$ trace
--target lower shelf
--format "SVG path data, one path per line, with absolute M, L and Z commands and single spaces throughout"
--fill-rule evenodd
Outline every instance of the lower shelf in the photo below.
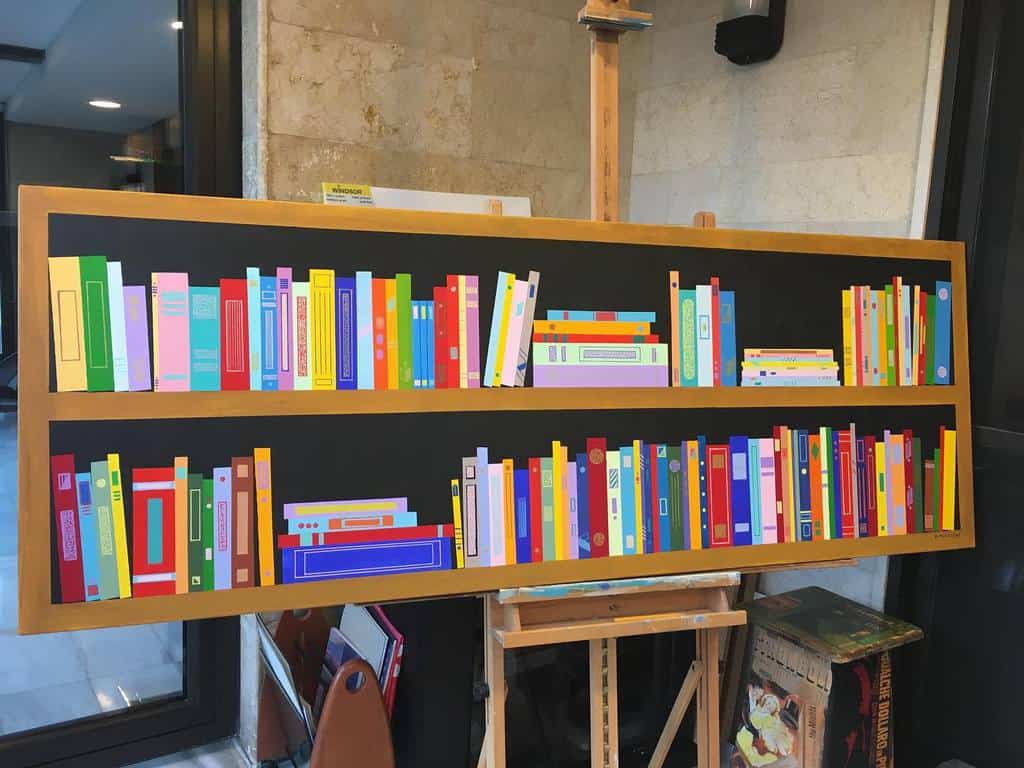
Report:
M 350 603 L 370 603 L 400 601 L 415 593 L 418 598 L 456 596 L 490 592 L 503 588 L 701 572 L 745 570 L 866 557 L 973 548 L 974 535 L 956 530 L 887 537 L 762 545 L 566 561 L 561 561 L 338 580 L 86 603 L 33 605 L 20 603 L 19 633 L 26 634 L 198 619 Z

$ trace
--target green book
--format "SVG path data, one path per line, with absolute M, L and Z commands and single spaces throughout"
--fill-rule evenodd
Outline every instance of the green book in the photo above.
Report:
M 833 456 L 833 431 L 831 427 L 825 427 L 826 445 L 823 450 L 827 475 L 829 506 L 829 515 L 828 528 L 831 539 L 839 539 L 841 531 L 838 527 L 838 516 L 836 512 L 836 479 L 832 462 Z M 781 542 L 781 531 L 779 534 Z
M 926 337 L 925 350 L 926 357 L 925 374 L 925 383 L 929 385 L 934 385 L 935 339 L 936 305 L 936 296 L 934 294 L 927 296 L 926 317 L 926 326 L 925 333 Z
M 396 295 L 399 389 L 413 389 L 412 312 L 411 307 L 411 275 L 407 273 L 400 273 L 395 275 L 396 285 Z
M 915 436 L 912 440 L 913 493 L 915 516 L 915 532 L 924 532 L 924 512 L 923 489 L 923 463 L 921 439 Z
M 941 489 L 941 449 L 935 448 L 933 454 L 934 465 L 932 495 L 932 520 L 933 522 L 932 531 L 939 531 L 941 526 L 939 506 Z
M 696 293 L 695 289 L 679 290 L 679 297 L 680 307 L 679 312 L 680 350 L 680 380 L 681 386 L 697 386 L 696 322 Z
M 203 478 L 201 484 L 202 522 L 202 551 L 203 555 L 201 581 L 202 591 L 214 590 L 214 563 L 213 554 L 215 545 L 214 534 L 213 478 Z
M 555 543 L 555 532 L 553 486 L 553 459 L 549 457 L 540 459 L 541 472 L 541 501 L 542 521 L 543 561 L 556 560 Z
M 887 386 L 896 386 L 897 383 L 895 361 L 895 342 L 893 288 L 891 284 L 885 286 L 885 310 L 886 332 L 886 348 Z
M 117 564 L 114 543 L 113 517 L 109 484 L 108 461 L 97 461 L 90 464 L 92 500 L 97 529 L 97 542 L 99 569 L 99 599 L 119 598 L 119 590 Z
M 204 558 L 202 534 L 202 475 L 189 473 L 187 483 L 188 495 L 187 512 L 188 516 L 187 533 L 188 573 L 189 577 L 188 584 L 189 592 L 195 592 L 202 591 L 202 577 L 204 565 Z
M 83 312 L 87 391 L 113 391 L 114 383 L 111 340 L 107 265 L 105 256 L 94 255 L 79 257 Z
M 670 528 L 670 549 L 675 551 L 684 549 L 683 540 L 683 527 L 681 497 L 681 466 L 682 454 L 680 445 L 670 445 L 667 447 L 668 473 L 669 518 Z

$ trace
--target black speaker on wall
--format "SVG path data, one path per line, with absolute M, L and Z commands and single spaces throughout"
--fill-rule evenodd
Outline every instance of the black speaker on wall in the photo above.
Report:
M 715 51 L 737 65 L 747 65 L 772 59 L 779 51 L 783 43 L 785 22 L 786 0 L 733 0 L 726 19 L 716 25 Z

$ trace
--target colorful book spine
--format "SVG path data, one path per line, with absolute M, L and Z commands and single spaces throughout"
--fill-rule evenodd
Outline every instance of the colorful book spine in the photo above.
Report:
M 689 440 L 685 442 L 686 480 L 686 487 L 683 492 L 687 495 L 687 501 L 689 534 L 688 539 L 689 549 L 698 550 L 703 549 L 703 540 L 701 526 L 700 503 L 700 464 L 698 454 L 699 449 L 697 440 Z
M 885 346 L 886 386 L 894 386 L 898 385 L 895 346 L 895 328 L 893 290 L 893 284 L 885 285 L 884 294 L 884 311 L 885 326 L 884 330 Z
M 293 314 L 292 327 L 294 336 L 292 369 L 293 373 L 293 389 L 303 391 L 312 390 L 311 361 L 311 295 L 309 282 L 292 282 L 292 300 Z
M 761 541 L 765 544 L 773 544 L 779 541 L 778 534 L 776 504 L 774 441 L 770 438 L 762 438 L 758 440 L 759 480 L 762 530 L 761 535 Z
M 620 464 L 620 491 L 621 505 L 623 554 L 627 555 L 638 554 L 638 538 L 639 530 L 637 526 L 635 483 L 635 459 L 632 445 L 619 448 Z M 640 553 L 643 545 L 640 545 Z
M 635 552 L 641 554 L 645 552 L 644 543 L 643 502 L 641 469 L 643 449 L 643 442 L 635 439 L 632 443 L 632 483 L 633 515 L 634 521 L 633 528 L 635 535 Z
M 383 543 L 327 545 L 294 548 L 282 550 L 282 583 L 289 584 L 340 578 L 351 578 L 378 575 L 446 570 L 452 569 L 451 538 L 437 538 Z
M 736 340 L 735 311 L 735 291 L 720 291 L 720 328 L 721 386 L 737 386 L 737 363 Z
M 488 448 L 484 447 L 477 447 L 475 473 L 477 478 L 476 491 L 476 502 L 478 527 L 479 563 L 482 567 L 492 565 L 491 550 L 491 531 L 492 521 L 490 507 Z
M 645 488 L 645 495 L 646 503 L 645 514 L 649 516 L 648 522 L 651 533 L 651 552 L 662 552 L 660 513 L 659 506 L 659 488 L 657 444 L 651 444 L 646 447 L 648 471 L 648 484 Z
M 503 521 L 503 550 L 505 554 L 505 564 L 516 564 L 516 533 L 514 471 L 514 461 L 510 459 L 503 459 L 501 463 L 501 477 Z
M 129 391 L 146 391 L 152 389 L 151 368 L 149 345 L 149 327 L 145 286 L 125 286 L 123 290 L 124 294 L 124 310 L 126 334 Z
M 902 278 L 900 284 L 901 291 L 900 308 L 901 313 L 900 326 L 900 342 L 901 384 L 906 385 L 913 385 L 912 335 L 913 331 L 912 312 L 912 286 L 902 284 Z
M 254 518 L 254 485 L 253 456 L 232 457 L 231 463 L 232 483 L 232 511 L 233 521 L 231 571 L 232 588 L 258 586 L 255 557 L 256 545 Z
M 435 369 L 434 363 L 436 352 L 434 343 L 435 337 L 435 317 L 434 313 L 435 301 L 427 300 L 422 303 L 426 313 L 424 324 L 424 344 L 425 348 L 424 371 L 427 381 L 427 388 L 432 389 L 436 388 Z
M 732 542 L 731 491 L 728 445 L 707 445 L 708 500 L 711 548 L 730 546 Z
M 747 442 L 747 474 L 750 504 L 751 526 L 751 538 L 752 544 L 757 545 L 762 543 L 761 507 L 759 450 L 760 446 L 757 438 L 750 438 Z
M 700 501 L 701 535 L 701 549 L 706 549 L 710 547 L 711 537 L 711 525 L 708 501 L 708 477 L 707 444 L 706 437 L 702 435 L 697 437 L 698 453 L 698 474 Z
M 465 568 L 465 548 L 464 544 L 460 488 L 459 479 L 452 479 L 450 482 L 452 502 L 453 532 L 455 551 L 455 568 Z
M 669 504 L 670 497 L 668 448 L 667 444 L 656 444 L 655 449 L 655 472 L 657 479 L 657 509 L 658 515 L 657 522 L 659 542 L 659 551 L 671 551 L 672 547 L 671 528 L 671 512 Z
M 711 277 L 711 312 L 712 334 L 711 344 L 712 350 L 712 374 L 713 386 L 721 386 L 722 361 L 721 354 L 721 307 L 720 282 L 718 277 Z
M 84 349 L 88 391 L 114 391 L 114 369 L 111 342 L 111 322 L 107 263 L 105 256 L 79 256 L 79 263 L 84 324 Z
M 278 333 L 279 345 L 278 380 L 278 389 L 285 391 L 294 390 L 294 372 L 295 328 L 293 320 L 293 293 L 294 289 L 292 276 L 293 272 L 291 267 L 278 267 L 276 271 Z
M 449 388 L 447 373 L 448 369 L 447 358 L 447 313 L 448 309 L 447 296 L 447 288 L 438 286 L 433 288 L 434 304 L 434 336 L 433 343 L 435 351 L 433 359 L 435 387 L 439 389 Z
M 606 454 L 606 476 L 609 556 L 618 556 L 623 554 L 623 517 L 621 503 L 621 457 L 618 450 L 608 450 Z
M 533 334 L 559 334 L 564 335 L 587 334 L 641 336 L 649 336 L 651 332 L 651 322 L 613 321 L 555 321 L 535 320 L 533 326 Z
M 536 311 L 536 305 L 539 288 L 539 273 L 532 270 L 528 273 L 527 284 L 527 291 L 520 333 L 514 386 L 524 386 L 530 351 L 533 324 Z
M 357 388 L 363 390 L 374 390 L 373 341 L 372 276 L 370 271 L 357 271 L 355 275 L 356 293 L 355 299 L 356 317 L 356 345 L 357 349 L 356 362 Z
M 387 299 L 386 280 L 382 278 L 371 278 L 372 296 L 374 383 L 374 388 L 378 390 L 385 390 L 389 388 L 388 377 L 387 334 Z
M 697 321 L 696 347 L 697 351 L 697 378 L 698 386 L 705 387 L 713 386 L 713 341 L 712 302 L 710 285 L 697 285 L 695 290 Z
M 577 500 L 578 552 L 579 558 L 588 559 L 591 555 L 590 538 L 589 493 L 588 461 L 586 453 L 580 453 L 575 456 Z
M 680 347 L 680 385 L 690 387 L 697 386 L 698 382 L 697 353 L 697 332 L 696 291 L 692 289 L 684 289 L 679 291 L 680 297 L 679 317 Z
M 563 461 L 565 465 L 564 480 L 565 478 L 569 529 L 569 536 L 568 555 L 569 559 L 579 559 L 580 555 L 579 548 L 579 518 L 578 495 L 578 479 L 576 463 L 567 461 L 567 449 L 563 447 Z
M 830 527 L 833 540 L 843 538 L 842 517 L 843 504 L 841 466 L 839 444 L 839 430 L 830 430 L 830 441 L 832 448 L 832 461 L 830 467 L 830 486 L 832 518 Z
M 80 266 L 78 257 L 52 257 L 48 259 L 53 335 L 54 339 L 55 369 L 58 392 L 88 390 L 84 349 L 84 320 Z
M 106 265 L 107 271 L 108 301 L 109 306 L 111 350 L 114 390 L 120 392 L 129 391 L 127 338 L 126 331 L 124 289 L 121 262 L 108 262 Z
M 188 506 L 187 543 L 188 573 L 188 592 L 194 592 L 203 591 L 202 579 L 204 562 L 203 541 L 202 475 L 195 473 L 189 473 L 188 477 L 187 502 Z
M 184 594 L 189 591 L 188 581 L 189 575 L 188 528 L 188 457 L 174 457 L 174 503 L 175 573 L 175 593 Z
M 656 323 L 656 313 L 652 312 L 638 311 L 594 310 L 577 310 L 547 309 L 545 319 L 549 321 L 582 321 L 589 322 L 598 321 L 602 322 L 609 321 L 614 321 L 644 323 Z
M 537 457 L 530 457 L 528 462 L 530 501 L 530 518 L 531 562 L 541 562 L 544 558 L 543 535 L 543 516 L 541 466 L 541 459 Z
M 247 267 L 246 272 L 247 308 L 250 390 L 257 391 L 262 390 L 262 349 L 261 312 L 261 276 L 257 267 Z
M 261 276 L 260 282 L 261 353 L 262 374 L 261 379 L 261 389 L 265 391 L 276 391 L 278 387 L 278 364 L 279 346 L 277 314 L 278 310 L 276 278 L 269 276 Z
M 191 391 L 220 391 L 221 363 L 220 331 L 221 327 L 220 306 L 220 289 L 215 287 L 189 287 L 189 293 L 190 387 Z
M 588 459 L 588 492 L 591 557 L 607 557 L 609 553 L 607 466 L 606 456 L 607 442 L 605 438 L 586 438 L 586 451 Z
M 526 563 L 531 562 L 532 556 L 530 544 L 530 510 L 529 487 L 529 469 L 515 469 L 513 473 L 513 488 L 515 515 L 515 563 Z
M 481 565 L 479 517 L 478 508 L 478 487 L 477 460 L 475 456 L 462 458 L 462 481 L 463 535 L 465 553 L 466 567 L 477 567 Z
M 311 385 L 313 390 L 334 390 L 336 386 L 337 341 L 335 321 L 336 309 L 336 287 L 334 270 L 324 269 L 309 269 L 310 301 Z
M 219 292 L 220 306 L 219 339 L 220 355 L 219 388 L 226 391 L 248 391 L 251 383 L 249 367 L 250 359 L 248 344 L 248 318 L 246 281 L 242 279 L 221 279 Z
M 387 367 L 387 389 L 400 389 L 400 369 L 399 336 L 398 328 L 399 320 L 397 289 L 397 278 L 384 279 L 385 295 L 385 308 L 386 326 L 385 343 Z
M 877 536 L 889 536 L 889 497 L 890 489 L 887 482 L 888 470 L 887 442 L 883 440 L 875 443 L 876 504 L 877 530 Z
M 519 354 L 519 343 L 522 334 L 523 322 L 529 286 L 525 280 L 514 280 L 513 289 L 505 341 L 505 353 L 503 357 L 501 376 L 501 386 L 515 386 L 516 372 Z
M 457 321 L 459 388 L 468 388 L 468 330 L 466 300 L 466 275 L 456 275 L 457 291 Z
M 851 330 L 852 308 L 852 289 L 843 289 L 842 294 L 842 327 L 843 349 L 843 382 L 845 386 L 852 386 L 856 385 L 854 362 L 853 337 Z
M 935 292 L 927 295 L 926 316 L 925 363 L 925 384 L 930 385 L 935 384 L 935 369 L 936 315 L 937 304 Z
M 561 446 L 559 441 L 552 441 L 552 503 L 554 554 L 554 558 L 560 560 L 567 559 L 567 531 L 568 527 L 566 510 L 564 504 L 564 491 L 563 468 L 561 458 Z
M 357 326 L 356 282 L 354 277 L 336 277 L 335 286 L 336 389 L 341 390 L 357 389 Z
M 82 543 L 75 480 L 74 456 L 69 454 L 51 456 L 51 474 L 54 509 L 54 528 L 57 532 L 58 569 L 62 603 L 81 602 L 85 600 L 85 590 L 83 576 L 83 563 Z
M 203 591 L 210 591 L 214 589 L 214 552 L 215 518 L 213 498 L 213 478 L 203 478 L 201 482 L 202 508 L 202 558 L 201 585 Z
M 682 473 L 683 469 L 682 458 L 680 447 L 675 445 L 666 445 L 667 464 L 668 502 L 668 530 L 662 529 L 662 535 L 668 534 L 668 549 L 675 551 L 685 549 L 685 536 L 683 522 L 682 493 L 683 481 Z
M 506 539 L 507 535 L 505 499 L 502 463 L 488 463 L 488 510 L 490 518 L 490 555 L 491 565 L 507 565 L 506 552 Z
M 479 292 L 479 277 L 475 275 L 466 275 L 466 314 L 467 336 L 467 384 L 469 388 L 480 388 L 480 363 Z M 435 302 L 435 315 L 437 309 Z
M 128 555 L 128 541 L 123 478 L 120 466 L 120 458 L 118 453 L 109 453 L 107 457 L 107 477 L 110 493 L 110 504 L 113 526 L 113 543 L 117 574 L 118 596 L 122 599 L 131 598 L 131 584 L 130 563 Z
M 676 387 L 681 386 L 681 327 L 679 312 L 680 280 L 679 271 L 673 270 L 669 272 L 670 339 L 671 343 L 671 386 Z
M 444 357 L 446 368 L 446 377 L 450 388 L 462 388 L 461 372 L 462 368 L 460 341 L 460 300 L 458 275 L 451 274 L 446 276 L 445 294 L 446 310 L 446 345 Z
M 797 472 L 799 496 L 798 513 L 799 536 L 801 541 L 811 541 L 813 536 L 813 529 L 811 505 L 811 480 L 810 476 L 809 435 L 807 430 L 798 430 L 797 435 Z
M 730 490 L 732 537 L 732 544 L 737 545 L 753 545 L 752 526 L 752 518 L 750 485 L 748 473 L 749 465 L 748 455 L 749 439 L 744 436 L 731 436 L 728 443 L 730 463 Z M 728 386 L 723 379 L 723 386 Z
M 413 389 L 419 389 L 426 388 L 426 381 L 422 370 L 424 353 L 421 334 L 422 330 L 421 306 L 422 302 L 412 299 L 411 306 L 411 318 L 413 345 Z
M 924 505 L 923 463 L 922 442 L 919 437 L 913 437 L 911 449 L 912 453 L 912 465 L 914 516 L 914 532 L 926 532 L 924 518 Z
M 273 537 L 271 452 L 269 448 L 255 448 L 254 453 L 254 470 L 255 484 L 260 586 L 275 585 L 275 566 Z
M 935 341 L 934 364 L 934 380 L 935 384 L 945 385 L 950 383 L 951 308 L 951 282 L 937 281 L 935 289 Z
M 811 514 L 811 540 L 816 541 L 824 540 L 824 527 L 822 497 L 822 470 L 820 434 L 816 432 L 809 435 L 807 439 L 808 450 L 809 492 L 809 498 Z
M 956 430 L 944 428 L 940 431 L 941 459 L 941 490 L 940 513 L 940 528 L 944 531 L 956 530 L 955 499 L 956 469 Z
M 97 519 L 93 505 L 91 475 L 88 471 L 75 474 L 77 493 L 77 501 L 82 551 L 82 561 L 85 601 L 101 600 L 99 536 Z
M 914 469 L 913 438 L 911 430 L 904 430 L 902 434 L 903 448 L 903 476 L 904 484 L 901 490 L 905 502 L 906 533 L 914 533 L 920 530 L 916 525 L 916 511 L 914 507 Z
M 170 467 L 132 469 L 132 577 L 133 593 L 135 597 L 176 594 L 176 568 L 177 558 L 175 512 L 175 470 Z
M 411 294 L 411 275 L 407 273 L 400 273 L 395 275 L 395 290 L 397 333 L 398 374 L 398 389 L 411 389 L 413 380 L 412 367 Z
M 214 539 L 213 549 L 214 575 L 214 590 L 231 589 L 232 525 L 231 467 L 227 467 L 213 468 Z
M 906 506 L 903 451 L 903 438 L 901 433 L 892 434 L 886 429 L 885 436 L 887 447 L 887 479 L 889 484 L 888 493 L 888 518 L 889 522 L 888 531 L 889 535 L 900 535 L 906 533 Z
M 868 316 L 867 328 L 869 351 L 869 366 L 871 378 L 869 383 L 873 386 L 881 385 L 880 361 L 878 343 L 878 311 L 877 292 L 867 287 L 866 292 L 867 296 Z
M 876 440 L 874 436 L 864 436 L 864 461 L 866 480 L 865 484 L 867 528 L 866 535 L 873 537 L 878 535 L 877 488 L 877 478 L 875 452 L 876 448 Z
M 154 391 L 189 391 L 190 387 L 188 283 L 188 275 L 184 273 L 153 273 L 151 281 L 153 312 L 153 327 Z
M 873 317 L 874 327 L 873 346 L 878 373 L 877 382 L 879 386 L 888 386 L 888 375 L 886 337 L 885 294 L 884 290 L 877 290 L 872 292 L 875 308 Z
M 855 475 L 857 491 L 858 533 L 858 537 L 867 537 L 869 528 L 869 507 L 867 500 L 868 483 L 867 479 L 866 448 L 864 438 L 858 438 L 854 449 L 855 457 Z
M 936 531 L 938 526 L 937 505 L 936 501 L 938 497 L 937 470 L 937 459 L 938 449 L 936 449 L 932 458 L 923 462 L 924 500 L 924 525 L 926 531 Z

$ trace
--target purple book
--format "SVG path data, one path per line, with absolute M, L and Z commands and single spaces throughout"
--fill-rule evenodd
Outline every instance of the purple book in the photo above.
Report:
M 292 267 L 278 267 L 276 271 L 278 312 L 279 336 L 278 390 L 294 390 L 293 356 L 294 334 L 292 326 L 292 302 L 293 298 L 292 281 Z
M 124 286 L 126 335 L 129 383 L 129 391 L 147 391 L 152 389 L 152 382 L 149 343 L 149 328 L 147 310 L 147 290 L 145 286 Z
M 479 326 L 479 275 L 467 275 L 465 279 L 467 339 L 467 376 L 469 388 L 480 388 L 480 349 Z
M 282 549 L 282 582 L 286 584 L 332 579 L 452 569 L 452 539 L 445 537 L 429 539 L 299 547 Z
M 568 462 L 566 475 L 568 490 L 568 512 L 569 534 L 569 559 L 579 559 L 579 520 L 578 497 L 578 475 L 576 462 Z
M 533 387 L 668 387 L 668 368 L 662 365 L 635 365 L 619 367 L 612 366 L 560 365 L 538 365 L 535 360 L 533 372 Z

